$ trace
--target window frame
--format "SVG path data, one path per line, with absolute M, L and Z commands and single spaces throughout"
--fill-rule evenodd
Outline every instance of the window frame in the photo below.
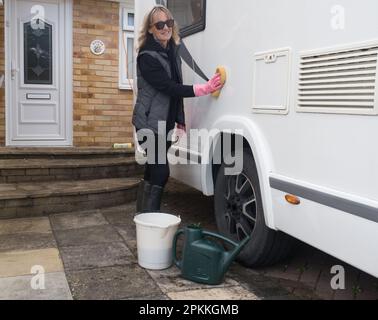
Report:
M 206 0 L 202 0 L 201 10 L 203 13 L 203 15 L 200 21 L 194 24 L 181 28 L 180 29 L 180 37 L 183 38 L 187 37 L 194 34 L 198 33 L 206 29 L 206 11 L 207 5 Z M 166 5 L 169 10 L 170 10 L 169 5 L 171 0 L 166 0 Z M 174 15 L 173 11 L 172 14 Z
M 128 14 L 133 13 L 135 18 L 135 11 L 129 7 L 121 3 L 120 7 L 119 40 L 119 89 L 124 90 L 133 90 L 134 84 L 135 79 L 129 79 L 127 76 L 127 64 L 128 60 L 127 53 L 129 53 L 125 51 L 124 45 L 127 49 L 127 45 L 128 39 L 132 39 L 135 41 L 135 33 L 134 35 L 135 26 L 128 26 L 127 21 Z M 133 76 L 136 77 L 135 70 L 135 65 L 132 71 Z M 135 43 L 134 41 L 134 47 Z
M 133 14 L 134 16 L 134 24 L 135 22 L 135 14 L 134 10 L 130 9 L 131 8 L 123 7 L 121 5 L 121 11 L 122 11 L 121 15 L 122 19 L 121 21 L 122 25 L 122 30 L 125 31 L 129 31 L 134 32 L 135 28 L 135 25 L 132 26 L 128 25 L 128 16 L 129 14 Z M 126 16 L 126 20 L 125 18 Z

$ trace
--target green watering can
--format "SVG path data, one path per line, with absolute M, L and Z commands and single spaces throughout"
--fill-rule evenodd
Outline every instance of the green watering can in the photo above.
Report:
M 238 255 L 247 242 L 250 240 L 250 237 L 245 238 L 241 243 L 237 243 L 229 239 L 218 234 L 202 230 L 201 228 L 194 226 L 190 226 L 183 229 L 178 230 L 173 240 L 173 260 L 177 267 L 181 270 L 183 278 L 194 282 L 212 285 L 217 285 L 222 283 L 226 272 L 233 261 Z M 181 261 L 177 261 L 177 244 L 178 238 L 181 234 L 185 234 L 185 239 Z M 222 240 L 230 244 L 235 247 L 232 251 L 227 251 L 219 244 L 207 238 L 210 237 Z

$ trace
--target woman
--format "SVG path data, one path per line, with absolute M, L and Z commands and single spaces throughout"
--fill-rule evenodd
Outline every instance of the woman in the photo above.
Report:
M 174 129 L 177 122 L 177 128 L 185 130 L 185 119 L 183 105 L 183 98 L 203 96 L 219 90 L 222 86 L 219 74 L 216 74 L 207 84 L 199 84 L 192 86 L 182 84 L 181 60 L 178 54 L 179 41 L 178 27 L 169 10 L 163 6 L 156 6 L 146 15 L 138 41 L 139 51 L 137 61 L 138 83 L 138 95 L 133 115 L 133 124 L 138 132 L 147 132 L 143 129 L 152 130 L 156 148 L 149 146 L 145 148 L 147 155 L 144 177 L 139 186 L 137 204 L 137 212 L 148 212 L 159 211 L 163 190 L 168 180 L 170 172 L 167 157 L 167 152 L 171 145 L 171 140 L 167 133 Z M 159 131 L 159 124 L 165 126 L 164 134 Z M 140 143 L 147 141 L 146 136 L 142 142 L 139 134 L 138 139 Z M 162 149 L 159 140 L 164 141 Z M 161 161 L 162 152 L 165 161 Z

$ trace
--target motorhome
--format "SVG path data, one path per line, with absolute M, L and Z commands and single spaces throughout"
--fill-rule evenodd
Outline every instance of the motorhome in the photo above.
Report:
M 239 241 L 251 234 L 251 240 L 238 259 L 247 266 L 255 267 L 274 263 L 288 254 L 294 239 L 298 239 L 348 263 L 378 278 L 378 150 L 376 140 L 378 136 L 378 89 L 377 74 L 378 52 L 378 2 L 374 0 L 360 2 L 353 0 L 332 1 L 290 0 L 167 0 L 162 2 L 170 9 L 181 28 L 182 40 L 194 62 L 192 66 L 183 64 L 184 84 L 204 82 L 198 69 L 210 78 L 218 66 L 224 66 L 227 73 L 227 81 L 219 97 L 185 99 L 187 131 L 193 129 L 219 130 L 219 135 L 210 143 L 186 143 L 187 139 L 181 139 L 170 149 L 172 154 L 178 150 L 201 158 L 200 163 L 171 165 L 171 176 L 201 191 L 206 196 L 214 196 L 214 209 L 219 232 Z M 243 150 L 243 169 L 237 176 L 224 174 L 225 163 L 213 163 L 213 153 L 224 137 L 238 131 L 242 132 Z M 140 25 L 146 12 L 157 3 L 153 0 L 138 0 L 135 5 L 136 25 Z M 199 68 L 193 68 L 195 62 Z

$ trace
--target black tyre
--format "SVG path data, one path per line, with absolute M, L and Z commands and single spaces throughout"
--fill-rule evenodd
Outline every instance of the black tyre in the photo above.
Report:
M 247 235 L 251 235 L 251 239 L 242 251 L 238 257 L 238 261 L 249 267 L 260 267 L 273 264 L 287 257 L 290 253 L 296 241 L 291 237 L 281 232 L 275 231 L 267 227 L 265 222 L 261 196 L 259 180 L 255 163 L 253 156 L 248 150 L 244 150 L 243 155 L 243 170 L 239 175 L 233 176 L 225 176 L 225 170 L 226 166 L 223 162 L 218 172 L 216 180 L 214 201 L 215 203 L 215 216 L 219 232 L 224 235 L 236 241 L 242 241 Z

